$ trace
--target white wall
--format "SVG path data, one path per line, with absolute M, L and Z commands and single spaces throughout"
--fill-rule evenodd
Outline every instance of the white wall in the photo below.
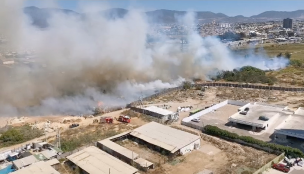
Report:
M 197 113 L 192 115 L 192 116 L 187 117 L 182 120 L 184 122 L 190 122 L 192 119 L 201 117 L 201 116 L 206 114 L 212 111 L 224 106 L 228 104 L 228 100 L 226 100 L 213 106 L 201 111 Z
M 249 102 L 238 101 L 234 100 L 228 100 L 228 104 L 240 106 L 243 106 L 249 103 Z
M 195 144 L 199 144 L 198 147 L 199 149 L 200 145 L 200 139 L 197 139 L 197 140 L 186 146 L 180 149 L 180 154 L 183 155 L 194 150 Z

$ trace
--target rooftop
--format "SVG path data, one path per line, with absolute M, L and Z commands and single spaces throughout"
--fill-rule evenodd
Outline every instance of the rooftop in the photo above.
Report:
M 99 141 L 98 143 L 102 144 L 107 147 L 116 152 L 130 159 L 134 159 L 133 160 L 139 157 L 140 156 L 136 153 L 130 150 L 115 143 L 110 140 L 106 139 L 106 140 Z
M 304 108 L 303 107 L 299 107 L 295 112 L 295 114 L 299 115 L 303 115 L 304 117 Z
M 161 115 L 168 115 L 175 114 L 173 112 L 168 110 L 164 109 L 154 106 L 150 106 L 143 109 L 151 112 L 157 113 Z
M 304 127 L 303 129 L 304 121 L 304 115 L 300 115 L 294 114 L 293 115 L 289 115 L 287 119 L 276 128 L 275 131 L 278 133 L 295 137 L 302 138 L 303 140 L 304 136 Z
M 16 171 L 11 174 L 43 174 L 41 173 L 46 174 L 61 174 L 52 167 L 45 162 L 44 161 L 40 161 L 40 162 L 35 163 L 29 166 Z
M 138 158 L 135 160 L 133 161 L 138 164 L 142 167 L 148 167 L 154 164 L 142 158 Z
M 284 108 L 280 106 L 274 106 L 265 104 L 257 103 L 251 104 L 253 103 L 250 103 L 240 108 L 243 109 L 248 106 L 249 110 L 246 115 L 243 115 L 238 112 L 229 117 L 229 119 L 227 120 L 232 121 L 238 123 L 254 126 L 259 127 L 263 127 L 267 125 L 271 119 L 272 118 L 278 114 L 286 114 L 283 110 Z M 264 116 L 269 118 L 269 121 L 258 120 L 260 116 Z
M 13 165 L 16 166 L 17 169 L 19 169 L 25 166 L 27 166 L 34 163 L 39 161 L 35 156 L 31 155 L 32 156 L 28 156 L 24 158 L 23 158 L 13 161 Z
M 49 159 L 56 156 L 57 154 L 58 153 L 54 150 L 45 150 L 41 152 L 42 155 L 48 159 Z
M 193 142 L 200 138 L 199 136 L 195 135 L 176 129 L 155 122 L 151 122 L 149 123 L 144 125 L 138 128 L 133 130 L 130 134 L 133 136 L 143 140 L 149 143 L 156 145 L 173 153 Z
M 105 152 L 93 146 L 89 146 L 91 147 L 86 148 L 67 157 L 67 159 L 68 159 L 81 168 L 90 174 L 108 174 L 110 170 L 110 174 L 135 174 L 138 170 L 135 168 L 125 163 Z

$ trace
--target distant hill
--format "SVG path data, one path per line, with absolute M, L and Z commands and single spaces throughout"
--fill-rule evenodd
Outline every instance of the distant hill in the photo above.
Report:
M 245 17 L 241 15 L 235 16 L 228 16 L 222 13 L 216 13 L 205 11 L 200 11 L 196 12 L 196 16 L 197 20 L 203 23 L 208 22 L 214 21 L 221 22 L 230 22 L 230 23 L 254 21 L 262 21 L 281 20 L 288 17 L 294 19 L 300 19 L 300 20 L 304 19 L 304 10 L 299 10 L 293 11 L 288 12 L 284 11 L 268 11 L 249 17 Z M 75 15 L 81 17 L 85 17 L 85 14 L 81 14 L 71 10 L 62 9 L 46 8 L 39 8 L 33 6 L 24 8 L 24 13 L 30 16 L 32 20 L 34 25 L 41 27 L 48 27 L 48 20 L 53 12 L 56 11 L 61 12 L 65 14 Z M 159 23 L 176 23 L 179 16 L 183 16 L 187 11 L 181 11 L 160 9 L 160 10 L 151 11 L 145 12 L 150 22 Z M 101 12 L 100 14 L 103 15 L 109 19 L 113 19 L 114 20 L 118 18 L 123 18 L 127 13 L 128 15 L 128 10 L 120 8 L 113 8 Z
M 252 16 L 249 18 L 259 19 L 263 18 L 270 19 L 278 19 L 289 18 L 300 19 L 304 19 L 304 10 L 296 10 L 298 11 L 293 11 L 289 12 L 285 11 L 267 11 L 257 15 Z

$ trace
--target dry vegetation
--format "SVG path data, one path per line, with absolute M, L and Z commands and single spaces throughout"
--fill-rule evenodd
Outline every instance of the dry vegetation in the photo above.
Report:
M 289 86 L 299 86 L 303 87 L 304 83 L 304 66 L 304 44 L 270 44 L 272 45 L 263 46 L 263 49 L 269 57 L 275 57 L 281 53 L 283 54 L 287 52 L 291 53 L 291 57 L 290 60 L 293 61 L 297 61 L 298 65 L 299 66 L 291 65 L 281 70 L 277 71 L 271 71 L 266 74 L 277 78 L 277 80 L 276 85 Z M 259 52 L 257 51 L 262 47 L 260 46 L 255 49 L 255 52 Z
M 66 131 L 61 134 L 61 147 L 64 152 L 72 151 L 76 149 L 77 148 L 88 145 L 92 145 L 97 141 L 107 138 L 134 128 L 135 127 L 125 124 L 115 124 L 117 125 L 111 124 L 98 124 L 96 125 L 89 125 L 85 127 L 80 127 L 72 129 L 70 129 Z
M 200 100 L 198 101 L 202 100 L 201 101 L 205 99 L 205 97 L 201 95 L 204 93 L 200 88 L 196 89 L 192 88 L 194 89 L 184 90 L 177 90 L 172 92 L 165 95 L 159 96 L 151 100 L 144 101 L 143 105 L 144 104 L 160 103 L 173 101 L 178 102 L 183 102 L 187 99 Z
M 252 173 L 259 168 L 276 157 L 275 155 L 266 153 L 267 152 L 257 150 L 250 147 L 242 146 L 238 144 L 225 141 L 208 135 L 202 134 L 201 135 L 202 139 L 210 143 L 228 154 L 225 156 L 228 158 L 225 165 L 221 169 L 220 167 L 216 173 L 223 174 L 229 173 L 233 174 L 236 173 L 241 173 L 245 171 Z

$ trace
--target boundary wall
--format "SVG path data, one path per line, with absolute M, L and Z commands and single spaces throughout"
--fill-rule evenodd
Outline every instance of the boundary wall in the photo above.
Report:
M 282 159 L 285 157 L 285 153 L 283 153 L 281 154 L 266 164 L 259 169 L 255 172 L 252 174 L 261 174 L 268 169 L 272 167 L 272 163 L 277 163 Z
M 233 83 L 217 82 L 204 82 L 206 83 L 196 84 L 192 84 L 191 87 L 199 88 L 212 86 L 213 87 L 227 87 L 246 88 L 256 89 L 273 90 L 285 91 L 300 92 L 304 92 L 304 88 L 293 87 L 289 87 L 271 86 L 262 85 L 248 84 Z M 182 90 L 184 88 L 181 86 L 179 87 L 178 87 L 166 89 L 160 92 L 144 98 L 141 100 L 138 100 L 131 103 L 126 106 L 128 108 L 132 107 L 130 106 L 135 106 L 141 104 L 142 101 L 144 101 L 149 100 L 174 91 L 178 90 Z
M 182 123 L 186 122 L 190 122 L 192 119 L 201 117 L 202 116 L 215 110 L 224 106 L 228 104 L 240 106 L 243 106 L 249 103 L 247 102 L 231 100 L 226 100 L 222 102 L 221 102 L 210 107 L 197 113 L 183 119 L 182 122 Z

